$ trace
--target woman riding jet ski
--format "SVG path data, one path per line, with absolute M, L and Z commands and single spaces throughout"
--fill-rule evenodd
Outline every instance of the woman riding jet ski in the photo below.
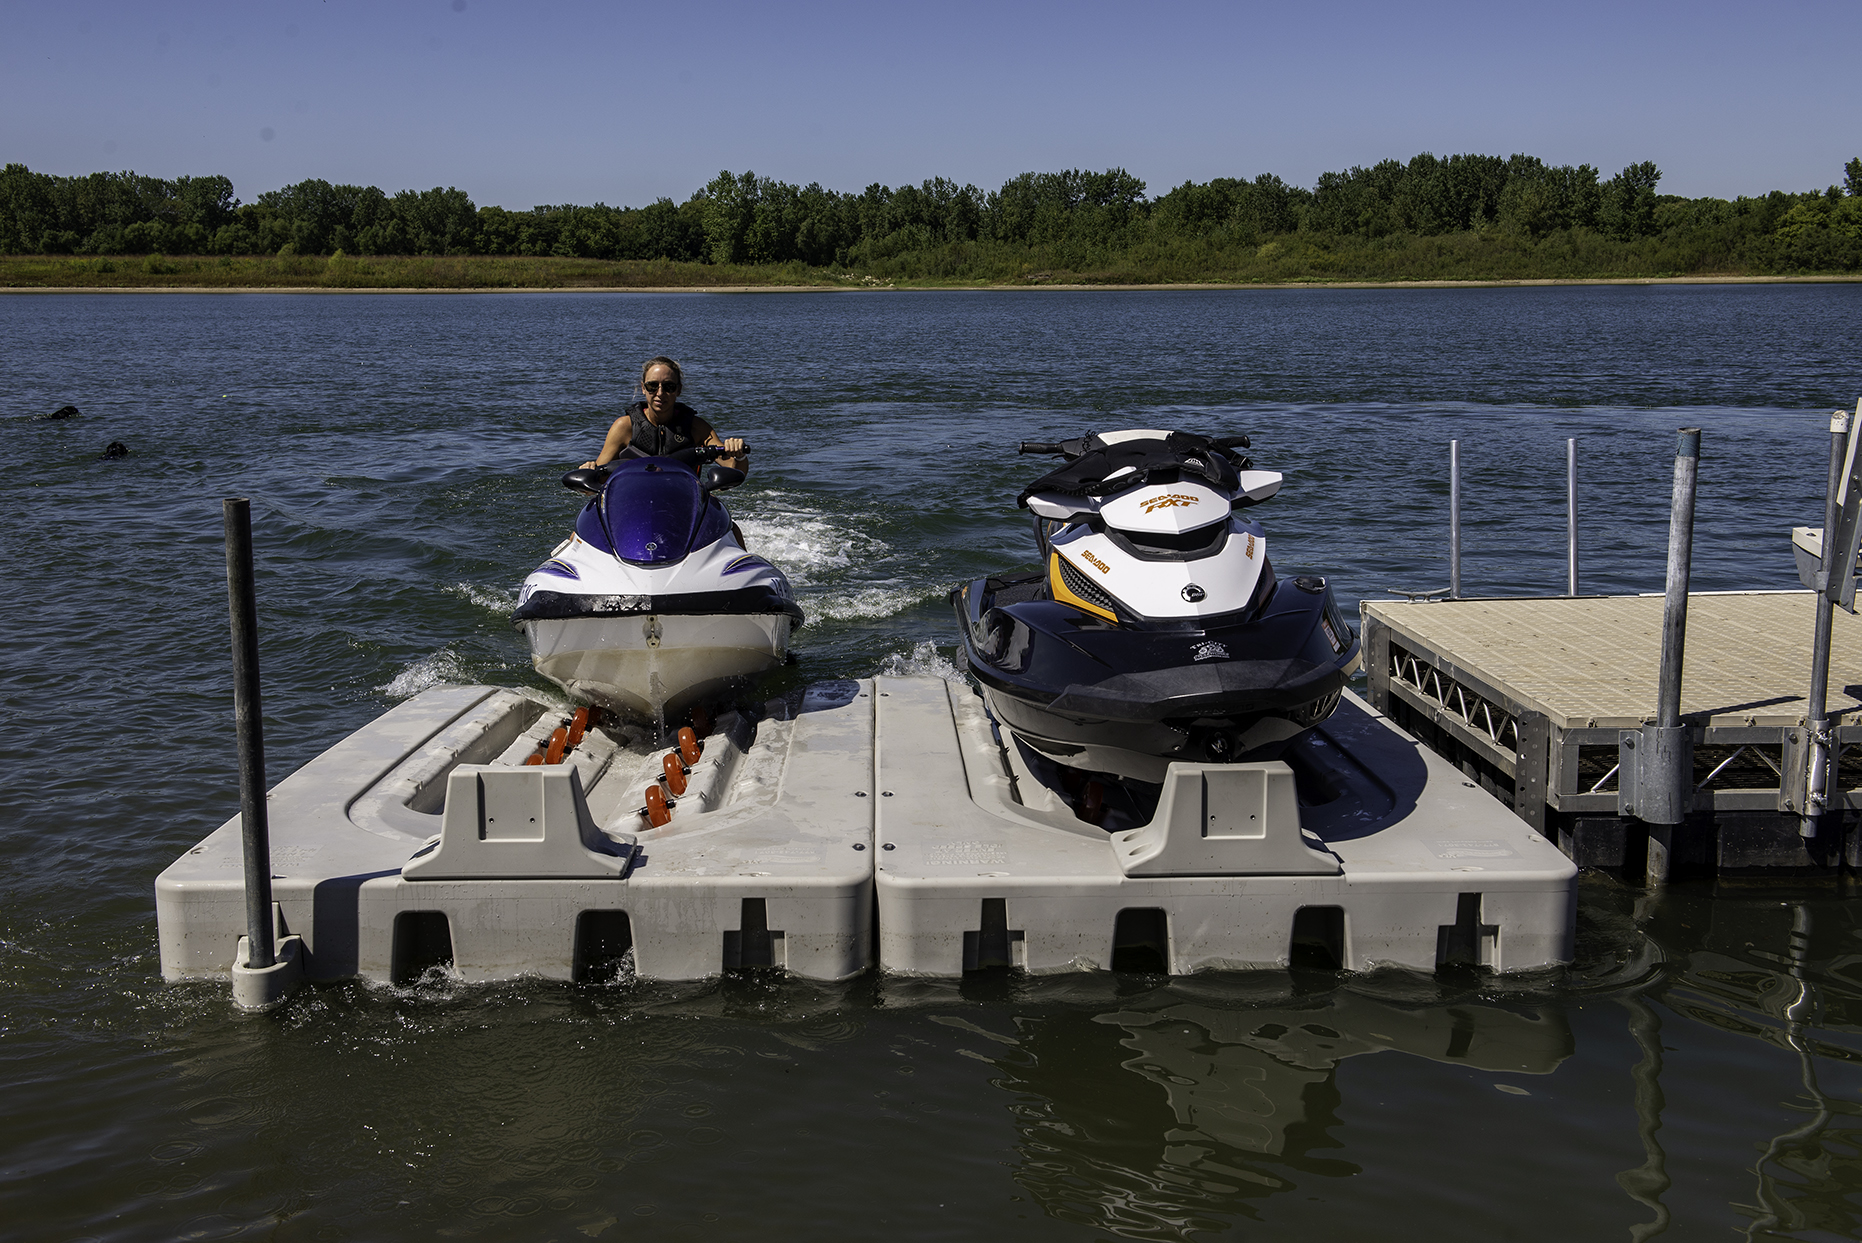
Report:
M 564 486 L 594 494 L 577 519 L 573 534 L 524 582 L 515 616 L 529 638 L 535 669 L 571 693 L 661 726 L 686 710 L 784 661 L 790 632 L 804 620 L 785 575 L 768 561 L 748 553 L 726 509 L 714 494 L 743 482 L 747 448 L 740 439 L 724 440 L 678 398 L 684 383 L 678 363 L 657 356 L 642 366 L 639 400 L 614 423 L 598 457 L 563 476 Z
M 1238 512 L 1276 494 L 1283 476 L 1251 469 L 1245 436 L 1215 439 L 1172 431 L 1130 430 L 1048 444 L 1023 442 L 1020 452 L 1062 455 L 1068 463 L 1025 488 L 1017 503 L 1033 511 L 1043 573 L 980 579 L 952 592 L 970 667 L 996 720 L 1036 751 L 1065 766 L 1152 783 L 1163 781 L 1170 760 L 1228 762 L 1299 733 L 1330 715 L 1360 658 L 1360 647 L 1323 578 L 1275 579 L 1262 527 Z

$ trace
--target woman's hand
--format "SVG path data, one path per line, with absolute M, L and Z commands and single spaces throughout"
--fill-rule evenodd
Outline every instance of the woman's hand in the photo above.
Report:
M 582 463 L 580 469 L 590 469 L 598 466 L 598 462 L 591 460 Z

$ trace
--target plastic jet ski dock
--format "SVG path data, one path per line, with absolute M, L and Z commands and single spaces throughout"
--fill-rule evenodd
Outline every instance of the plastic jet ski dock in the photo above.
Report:
M 1172 764 L 1151 821 L 1119 832 L 1086 823 L 999 738 L 975 693 L 937 678 L 881 677 L 812 685 L 798 701 L 722 718 L 697 755 L 629 744 L 597 728 L 566 741 L 557 710 L 529 693 L 486 687 L 436 687 L 392 709 L 276 785 L 268 800 L 278 965 L 240 991 L 246 913 L 239 816 L 183 855 L 156 880 L 162 968 L 169 979 L 235 974 L 236 996 L 257 1005 L 282 995 L 292 978 L 402 980 L 446 962 L 468 981 L 513 977 L 592 978 L 630 956 L 638 977 L 694 981 L 737 967 L 772 966 L 810 979 L 840 980 L 870 969 L 946 978 L 993 965 L 1042 972 L 1107 969 L 1134 950 L 1170 972 L 1285 967 L 1297 954 L 1358 971 L 1387 963 L 1426 971 L 1451 962 L 1520 973 L 1570 960 L 1576 866 L 1487 792 L 1354 696 L 1271 763 Z M 670 819 L 654 828 L 640 812 L 648 786 L 674 791 Z

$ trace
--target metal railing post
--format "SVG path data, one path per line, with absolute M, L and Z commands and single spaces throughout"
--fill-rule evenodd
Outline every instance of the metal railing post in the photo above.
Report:
M 1824 518 L 1821 565 L 1816 580 L 1819 584 L 1805 725 L 1808 736 L 1805 797 L 1799 824 L 1799 836 L 1808 840 L 1817 837 L 1818 823 L 1828 804 L 1831 745 L 1831 727 L 1827 712 L 1827 689 L 1835 600 L 1843 588 L 1839 576 L 1851 573 L 1853 568 L 1832 563 L 1845 552 L 1836 548 L 1850 426 L 1848 413 L 1835 411 L 1830 420 L 1831 451 Z
M 1461 599 L 1461 571 L 1460 468 L 1459 439 L 1450 441 L 1450 599 Z
M 1567 594 L 1574 597 L 1579 594 L 1579 551 L 1577 505 L 1577 440 L 1567 438 L 1567 559 L 1568 563 Z

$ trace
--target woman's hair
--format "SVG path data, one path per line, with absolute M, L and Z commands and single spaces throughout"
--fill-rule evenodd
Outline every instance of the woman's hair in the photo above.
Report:
M 640 380 L 643 385 L 648 373 L 656 365 L 667 367 L 672 372 L 672 376 L 679 389 L 683 391 L 683 378 L 682 371 L 678 363 L 670 358 L 663 356 L 656 356 L 646 361 L 643 365 L 641 371 Z

